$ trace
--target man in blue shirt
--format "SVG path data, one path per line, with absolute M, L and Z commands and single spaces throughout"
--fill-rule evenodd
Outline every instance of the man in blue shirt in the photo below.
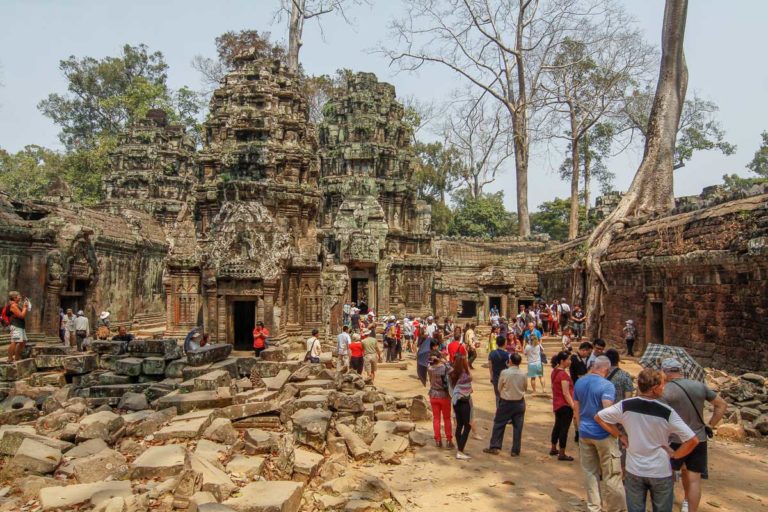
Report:
M 504 348 L 506 343 L 506 338 L 502 336 L 497 336 L 496 341 L 497 348 L 494 351 L 490 352 L 488 357 L 489 363 L 490 380 L 493 386 L 496 397 L 496 404 L 498 408 L 499 397 L 498 384 L 500 373 L 507 368 L 507 363 L 509 359 L 510 355 Z
M 530 339 L 532 334 L 535 334 L 538 339 L 542 339 L 542 332 L 535 328 L 535 324 L 532 322 L 527 323 L 527 329 L 523 332 L 523 337 L 526 343 L 532 343 Z
M 619 447 L 616 441 L 594 418 L 599 411 L 612 405 L 616 399 L 614 385 L 606 379 L 611 366 L 610 360 L 603 355 L 595 358 L 589 373 L 577 380 L 574 390 L 574 414 L 579 434 L 580 461 L 584 474 L 587 491 L 588 511 L 593 512 L 621 512 L 626 510 L 625 495 L 622 478 Z M 605 492 L 605 509 L 601 505 L 600 482 L 601 474 Z

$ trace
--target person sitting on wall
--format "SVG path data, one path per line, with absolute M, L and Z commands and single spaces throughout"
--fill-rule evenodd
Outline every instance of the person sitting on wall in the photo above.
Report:
M 184 349 L 185 353 L 193 352 L 199 349 L 203 344 L 203 337 L 200 327 L 194 327 L 186 336 L 184 342 Z
M 126 326 L 120 326 L 118 329 L 118 334 L 112 337 L 112 341 L 120 341 L 128 343 L 135 339 L 134 335 L 128 332 Z

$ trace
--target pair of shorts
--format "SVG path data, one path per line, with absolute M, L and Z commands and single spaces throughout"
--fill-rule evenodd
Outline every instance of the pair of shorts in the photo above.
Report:
M 377 369 L 378 356 L 375 354 L 369 354 L 364 356 L 364 362 L 365 372 L 369 374 L 375 373 Z
M 543 377 L 543 366 L 540 362 L 539 364 L 528 364 L 527 371 L 527 376 L 531 378 L 538 377 Z
M 671 459 L 672 470 L 679 471 L 684 465 L 689 471 L 701 474 L 701 479 L 708 479 L 708 458 L 707 441 L 700 441 L 691 453 L 681 459 Z M 670 443 L 670 447 L 674 450 L 678 449 L 682 445 L 679 443 Z
M 10 328 L 10 336 L 11 342 L 19 343 L 23 343 L 28 341 L 26 329 L 11 325 Z

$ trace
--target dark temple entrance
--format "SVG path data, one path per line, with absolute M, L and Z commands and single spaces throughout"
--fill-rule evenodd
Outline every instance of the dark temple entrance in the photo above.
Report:
M 251 350 L 253 346 L 253 330 L 255 326 L 255 319 L 256 301 L 235 301 L 232 306 L 233 310 L 234 336 L 234 350 Z
M 369 301 L 368 286 L 369 280 L 366 278 L 352 278 L 351 295 L 352 302 L 360 307 L 361 311 L 360 310 L 361 315 L 367 314 L 368 310 L 371 305 Z
M 662 302 L 650 302 L 651 310 L 650 337 L 650 343 L 659 344 L 664 344 L 664 329 L 663 306 Z
M 501 297 L 489 297 L 488 312 L 489 310 L 489 312 L 495 308 L 499 313 L 500 315 L 505 316 L 502 312 L 502 306 Z

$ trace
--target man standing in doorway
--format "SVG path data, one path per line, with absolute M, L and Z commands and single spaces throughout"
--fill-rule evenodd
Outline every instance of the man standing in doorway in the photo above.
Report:
M 587 493 L 587 507 L 590 512 L 621 512 L 626 510 L 620 460 L 621 455 L 617 442 L 594 418 L 599 411 L 612 405 L 615 400 L 615 388 L 606 378 L 611 366 L 610 360 L 603 355 L 596 359 L 589 374 L 581 377 L 575 385 L 574 394 L 574 417 L 579 434 L 580 463 L 584 474 Z M 601 504 L 600 479 L 605 489 L 605 509 Z
M 682 372 L 682 365 L 676 358 L 669 358 L 662 361 L 662 369 L 667 381 L 660 399 L 670 406 L 694 432 L 699 442 L 692 452 L 681 458 L 672 460 L 672 468 L 676 471 L 680 471 L 685 492 L 685 500 L 683 504 L 683 512 L 698 512 L 701 496 L 701 480 L 708 478 L 708 452 L 707 440 L 713 429 L 722 418 L 727 408 L 727 402 L 714 391 L 701 382 L 684 378 Z M 703 409 L 705 400 L 709 402 L 715 407 L 708 424 L 703 421 Z M 683 441 L 679 436 L 673 434 L 670 438 L 670 447 L 675 450 L 679 449 Z
M 64 338 L 64 342 L 65 346 L 74 346 L 75 340 L 75 321 L 76 317 L 74 314 L 72 309 L 67 309 L 62 321 L 62 325 L 65 330 Z
M 90 330 L 89 321 L 82 310 L 79 310 L 75 319 L 74 324 L 75 329 L 76 343 L 78 351 L 83 351 L 83 343 L 85 339 L 89 336 Z
M 253 343 L 254 353 L 255 357 L 260 357 L 260 355 L 268 346 L 269 330 L 265 327 L 263 322 L 259 321 L 253 331 Z

